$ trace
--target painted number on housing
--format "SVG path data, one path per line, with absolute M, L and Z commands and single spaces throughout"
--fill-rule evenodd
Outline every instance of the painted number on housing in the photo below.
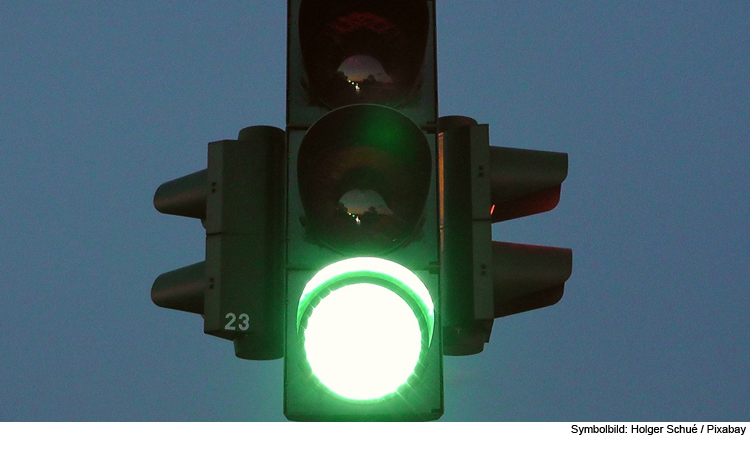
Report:
M 238 316 L 231 312 L 226 314 L 225 318 L 228 320 L 225 326 L 225 330 L 235 331 L 238 329 L 241 331 L 247 331 L 249 328 L 249 320 L 250 318 L 248 314 L 242 313 Z

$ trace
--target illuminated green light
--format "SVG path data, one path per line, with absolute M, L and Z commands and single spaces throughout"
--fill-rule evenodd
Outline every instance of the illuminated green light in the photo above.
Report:
M 412 374 L 419 359 L 422 342 L 420 326 L 414 313 L 401 297 L 388 289 L 377 285 L 363 283 L 345 286 L 332 292 L 321 300 L 312 312 L 305 330 L 305 351 L 312 371 L 321 382 L 337 395 L 354 400 L 369 400 L 378 398 L 396 391 Z
M 379 258 L 361 257 L 340 261 L 321 270 L 308 282 L 300 299 L 297 317 L 297 330 L 313 375 L 334 394 L 352 400 L 374 400 L 397 391 L 415 371 L 421 352 L 431 344 L 434 327 L 434 306 L 427 287 L 413 272 L 398 264 Z

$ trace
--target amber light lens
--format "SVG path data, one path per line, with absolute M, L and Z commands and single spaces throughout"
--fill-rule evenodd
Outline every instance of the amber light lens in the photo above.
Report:
M 395 110 L 379 105 L 352 105 L 335 110 L 323 117 L 311 127 L 300 145 L 297 176 L 302 204 L 306 215 L 305 224 L 309 236 L 343 254 L 382 254 L 404 243 L 421 224 L 428 194 L 432 168 L 430 148 L 422 131 L 410 120 Z

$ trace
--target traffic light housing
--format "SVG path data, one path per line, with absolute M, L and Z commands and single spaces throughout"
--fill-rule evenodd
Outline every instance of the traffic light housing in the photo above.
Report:
M 560 198 L 561 184 L 567 176 L 568 154 L 562 153 L 490 146 L 488 125 L 479 125 L 474 119 L 460 116 L 440 117 L 441 210 L 443 251 L 441 269 L 443 302 L 444 354 L 461 356 L 479 353 L 489 340 L 494 319 L 552 305 L 562 298 L 565 283 L 572 271 L 572 249 L 498 242 L 492 242 L 491 223 L 549 211 L 557 205 Z
M 206 261 L 162 274 L 155 280 L 151 292 L 152 302 L 161 307 L 203 315 L 205 333 L 233 341 L 237 357 L 256 360 L 277 359 L 283 357 L 283 303 L 284 201 L 284 132 L 278 128 L 262 126 L 243 128 L 237 140 L 223 140 L 208 144 L 208 168 L 163 184 L 155 192 L 154 205 L 162 213 L 201 219 L 206 231 Z
M 436 126 L 437 122 L 434 2 L 418 0 L 364 1 L 320 0 L 290 0 L 288 14 L 287 131 L 287 191 L 286 326 L 284 412 L 290 420 L 431 420 L 441 417 L 443 408 L 439 262 L 440 256 Z
M 559 203 L 561 185 L 567 175 L 567 154 L 490 146 L 488 126 L 463 116 L 438 117 L 434 0 L 288 0 L 287 97 L 286 131 L 271 127 L 248 127 L 236 139 L 209 143 L 207 168 L 161 185 L 154 196 L 154 206 L 162 213 L 201 219 L 206 231 L 206 261 L 163 274 L 155 280 L 150 296 L 157 306 L 203 315 L 205 333 L 233 341 L 237 357 L 258 360 L 284 358 L 284 414 L 291 420 L 435 420 L 443 414 L 443 355 L 468 355 L 482 352 L 496 318 L 544 307 L 559 302 L 572 269 L 572 250 L 492 241 L 491 223 L 549 211 Z

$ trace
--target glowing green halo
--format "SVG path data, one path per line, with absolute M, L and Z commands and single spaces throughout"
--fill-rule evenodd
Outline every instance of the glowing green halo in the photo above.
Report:
M 297 329 L 311 370 L 321 383 L 338 396 L 355 401 L 374 400 L 395 392 L 414 372 L 424 345 L 430 345 L 434 328 L 434 305 L 425 284 L 412 272 L 399 264 L 378 258 L 360 257 L 340 261 L 328 266 L 316 274 L 307 284 L 300 299 L 297 316 Z

